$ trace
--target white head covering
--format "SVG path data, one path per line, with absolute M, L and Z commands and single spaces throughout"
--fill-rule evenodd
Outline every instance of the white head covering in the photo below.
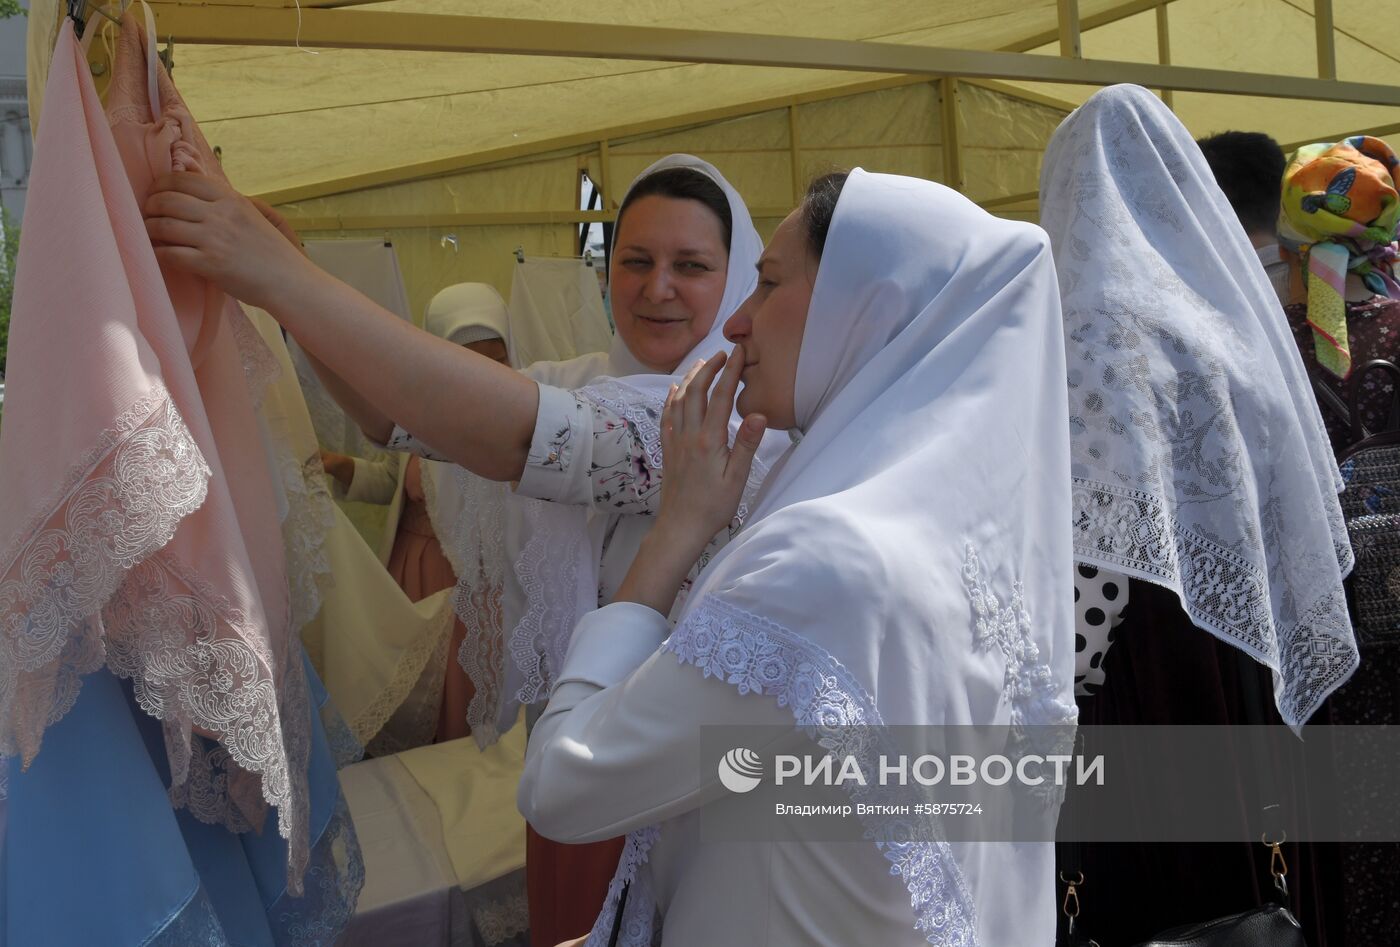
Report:
M 814 728 L 839 756 L 853 750 L 848 734 L 875 725 L 1050 724 L 1072 722 L 1073 631 L 1068 461 L 1061 327 L 1049 246 L 1037 227 L 993 218 L 957 193 L 925 180 L 852 171 L 838 202 L 811 299 L 795 384 L 805 436 L 762 488 L 752 518 L 700 575 L 665 650 L 704 673 L 789 707 L 798 726 Z M 890 877 L 871 878 L 870 885 L 904 884 L 911 899 L 910 927 L 933 944 L 1048 944 L 1054 937 L 1053 855 L 1049 845 L 973 845 L 891 840 L 928 837 L 899 818 L 873 819 L 865 826 L 891 864 Z M 666 824 L 633 834 L 593 937 L 605 943 L 623 882 L 629 882 L 623 943 L 648 943 L 654 903 L 646 872 L 636 872 L 652 842 L 667 836 Z M 873 787 L 853 787 L 855 801 L 869 803 Z
M 490 483 L 455 467 L 450 488 L 430 487 L 429 506 L 442 545 L 460 576 L 455 603 L 468 632 L 458 659 L 477 689 L 467 716 L 474 736 L 484 746 L 514 725 L 520 706 L 544 699 L 552 683 L 551 670 L 560 667 L 578 618 L 596 607 L 600 555 L 588 508 L 541 501 L 513 494 L 505 485 Z M 523 372 L 541 383 L 582 390 L 583 396 L 631 420 L 642 433 L 654 466 L 660 467 L 659 413 L 674 376 L 650 374 L 616 335 L 612 349 L 565 362 L 535 363 Z M 696 360 L 733 347 L 723 337 L 723 323 L 753 290 L 762 243 L 741 196 L 713 165 L 689 155 L 671 155 L 652 164 L 632 184 L 668 168 L 690 168 L 714 181 L 728 198 L 732 218 L 728 268 L 724 293 L 711 330 L 681 362 L 676 372 L 683 374 Z M 788 440 L 780 434 L 766 437 L 750 480 L 753 490 Z M 509 575 L 523 587 L 524 614 L 508 613 L 500 591 Z M 463 513 L 441 516 L 448 491 L 458 498 L 450 504 Z
M 1137 86 L 1119 85 L 1095 94 L 1060 126 L 1047 149 L 1041 180 L 1041 217 L 1055 250 L 1065 317 L 1073 458 L 1076 558 L 1158 584 L 1177 593 L 1192 621 L 1274 670 L 1276 702 L 1285 721 L 1298 726 L 1354 671 L 1358 658 L 1341 583 L 1353 560 L 1337 497 L 1343 487 L 1300 356 L 1266 275 L 1202 155 L 1184 127 L 1154 95 Z
M 428 332 L 459 345 L 495 338 L 506 342 L 509 337 L 509 317 L 506 304 L 495 287 L 482 283 L 458 283 L 442 289 L 431 300 L 425 313 L 424 327 Z

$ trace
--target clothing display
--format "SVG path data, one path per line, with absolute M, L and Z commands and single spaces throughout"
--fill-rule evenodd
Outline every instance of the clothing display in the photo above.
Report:
M 1274 671 L 1274 698 L 1285 722 L 1299 727 L 1356 668 L 1357 656 L 1342 581 L 1354 561 L 1337 497 L 1343 487 L 1304 368 L 1256 254 L 1189 133 L 1159 99 L 1137 86 L 1114 86 L 1097 93 L 1059 127 L 1047 151 L 1041 182 L 1041 221 L 1054 246 L 1064 312 L 1073 454 L 1075 556 L 1078 561 L 1162 585 L 1177 593 L 1193 623 L 1238 647 Z
M 604 306 L 596 270 L 579 259 L 529 256 L 514 265 L 509 306 L 510 333 L 507 343 L 522 367 L 541 362 L 565 362 L 588 354 L 608 351 L 613 342 L 613 333 Z
M 342 771 L 342 785 L 366 854 L 365 890 L 340 947 L 382 947 L 393 944 L 450 945 L 454 947 L 531 947 L 524 874 L 525 823 L 514 808 L 514 795 L 524 757 L 524 729 L 519 727 L 483 753 L 469 740 L 449 741 L 363 762 Z
M 70 20 L 61 27 L 47 82 L 42 156 L 31 181 L 10 338 L 9 393 L 0 458 L 0 517 L 7 535 L 0 548 L 0 747 L 8 773 L 7 828 L 1 868 L 5 936 L 11 944 L 318 944 L 331 942 L 350 915 L 361 883 L 359 852 L 335 779 L 337 760 L 322 720 L 335 718 L 296 636 L 319 591 L 314 566 L 290 556 L 284 544 L 292 507 L 270 424 L 257 410 L 277 372 L 276 360 L 241 309 L 208 282 L 158 264 L 139 209 L 156 176 L 171 170 L 221 177 L 218 163 L 154 53 L 149 12 L 145 32 L 131 13 L 122 18 L 106 108 L 100 102 Z M 110 906 L 75 913 L 69 904 L 75 883 Z
M 835 756 L 877 754 L 884 738 L 878 724 L 1061 724 L 1074 722 L 1069 457 L 1060 319 L 1048 244 L 1038 228 L 992 218 L 957 193 L 928 181 L 852 171 L 835 209 L 802 337 L 795 399 L 799 443 L 766 480 L 745 526 L 707 565 L 687 597 L 674 632 L 665 617 L 637 603 L 614 603 L 584 617 L 529 745 L 519 801 L 528 820 L 553 837 L 585 839 L 629 830 L 628 846 L 589 945 L 607 944 L 621 905 L 620 944 L 747 943 L 757 930 L 768 943 L 1043 944 L 1053 937 L 1053 852 L 1050 844 L 925 842 L 903 814 L 870 814 L 865 826 L 873 844 L 754 841 L 740 858 L 729 845 L 699 844 L 701 814 L 728 795 L 714 770 L 696 772 L 701 724 L 816 726 L 824 747 Z M 853 803 L 879 802 L 882 790 L 850 783 Z
M 244 15 L 196 2 L 24 0 L 23 21 L 0 9 L 0 46 L 25 56 L 0 93 L 20 108 L 0 123 L 0 733 L 0 947 L 1122 947 L 1251 936 L 1318 947 L 1389 944 L 1400 899 L 1400 843 L 1385 841 L 1384 746 L 1400 715 L 1400 159 L 1371 120 L 1389 86 L 1302 78 L 1263 91 L 1250 129 L 1218 134 L 1225 100 L 1270 76 L 1196 70 L 1172 97 L 1134 85 L 1061 85 L 1065 102 L 1030 93 L 1052 70 L 989 86 L 968 75 L 841 85 L 843 72 L 726 64 L 702 43 L 648 58 L 686 18 L 679 4 L 642 12 L 633 66 L 605 59 L 604 22 L 574 51 L 496 43 L 498 55 L 450 56 L 471 37 L 419 42 L 448 20 L 380 4 L 364 13 L 253 1 Z M 846 49 L 945 33 L 971 51 L 1033 49 L 1055 9 L 971 13 L 871 3 L 811 28 Z M 1297 16 L 1252 19 L 1290 62 L 1327 38 Z M 1085 28 L 1139 47 L 1154 21 L 1099 10 Z M 763 44 L 774 10 L 735 8 L 712 27 Z M 967 174 L 927 180 L 961 149 Z

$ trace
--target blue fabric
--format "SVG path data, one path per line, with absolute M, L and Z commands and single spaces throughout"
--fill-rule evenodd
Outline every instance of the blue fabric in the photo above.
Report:
M 315 947 L 331 943 L 349 920 L 364 872 L 318 706 L 326 702 L 325 691 L 304 659 L 311 685 L 313 742 L 309 769 L 312 853 L 303 897 L 291 898 L 286 891 L 286 847 L 271 812 L 261 832 L 235 833 L 173 810 L 167 793 L 168 769 L 160 723 L 137 708 L 129 685 L 104 669 L 86 677 L 76 705 L 46 732 L 42 749 L 26 772 L 10 758 L 7 825 L 0 854 L 0 947 L 92 947 L 152 947 L 231 944 L 240 947 Z

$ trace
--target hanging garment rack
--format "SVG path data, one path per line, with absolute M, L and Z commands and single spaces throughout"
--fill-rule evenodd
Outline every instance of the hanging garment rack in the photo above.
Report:
M 593 268 L 595 257 L 590 249 L 581 256 L 550 257 L 550 259 L 564 259 L 581 260 L 588 268 Z M 517 246 L 513 252 L 514 257 L 519 264 L 525 263 L 525 254 L 522 246 Z
M 116 28 L 121 29 L 120 16 L 114 16 L 105 9 L 105 5 L 99 0 L 67 0 L 67 14 L 73 20 L 77 37 L 81 38 L 84 34 L 87 22 L 87 15 L 89 11 L 94 12 L 110 21 Z M 124 3 L 121 11 L 125 10 Z

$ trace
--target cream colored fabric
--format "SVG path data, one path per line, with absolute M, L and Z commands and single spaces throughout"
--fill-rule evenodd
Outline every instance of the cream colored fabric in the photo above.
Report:
M 435 728 L 453 616 L 446 590 L 415 605 L 406 597 L 342 511 L 331 502 L 317 454 L 317 439 L 279 328 L 267 313 L 247 308 L 251 321 L 276 358 L 281 373 L 265 394 L 259 411 L 279 463 L 278 478 L 287 507 L 283 530 L 293 602 L 293 620 L 325 686 L 358 741 L 387 749 L 419 745 L 430 739 Z M 392 719 L 390 733 L 381 732 Z
M 494 745 L 481 752 L 470 738 L 424 747 L 399 754 L 399 759 L 437 808 L 441 822 L 442 842 L 450 857 L 458 886 L 469 890 L 524 866 L 525 821 L 516 809 L 515 796 L 524 762 L 526 728 L 516 726 Z
M 509 300 L 509 347 L 516 365 L 529 365 L 539 362 L 567 361 L 584 354 L 607 351 L 612 343 L 612 331 L 604 309 L 596 271 L 581 260 L 569 258 L 528 258 L 516 265 Z
M 499 743 L 481 753 L 469 739 L 437 744 L 352 765 L 341 772 L 341 781 L 365 858 L 366 883 L 345 940 L 347 947 L 377 947 L 384 944 L 457 944 L 465 921 L 457 915 L 455 892 L 471 892 L 523 869 L 525 854 L 525 823 L 515 809 L 514 794 L 524 764 L 524 728 L 517 726 Z
M 411 603 L 341 512 L 336 510 L 336 528 L 327 542 L 327 554 L 336 582 L 336 594 L 324 600 L 319 616 L 303 631 L 303 638 L 326 686 L 357 739 L 377 749 L 394 749 L 420 745 L 431 739 L 435 727 L 453 616 L 447 589 L 417 603 Z M 392 734 L 380 734 L 392 716 L 395 723 Z M 377 747 L 371 743 L 377 736 L 382 740 Z

